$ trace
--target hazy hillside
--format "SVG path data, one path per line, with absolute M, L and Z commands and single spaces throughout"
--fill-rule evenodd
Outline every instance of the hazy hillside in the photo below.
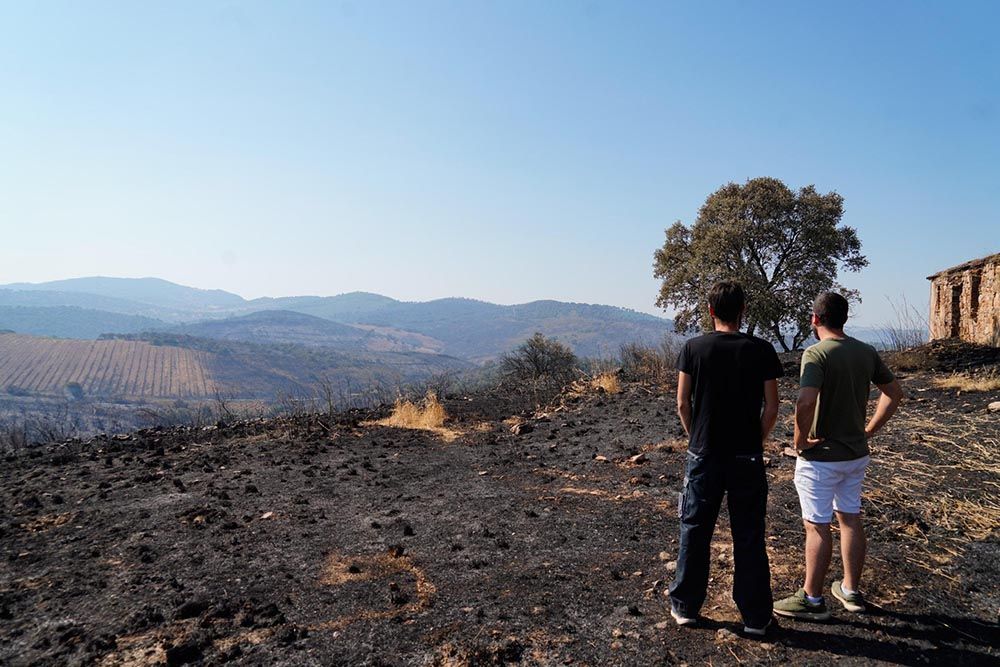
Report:
M 617 307 L 547 301 L 540 301 L 519 305 L 505 306 L 468 299 L 449 298 L 422 303 L 396 302 L 362 316 L 363 323 L 393 327 L 426 335 L 443 342 L 445 353 L 475 360 L 489 359 L 511 349 L 538 331 L 567 343 L 581 356 L 608 356 L 616 354 L 621 343 L 639 340 L 656 341 L 672 330 L 672 323 L 668 320 Z
M 364 348 L 364 340 L 373 336 L 364 330 L 302 313 L 282 310 L 268 310 L 235 317 L 203 321 L 170 327 L 167 332 L 198 337 L 261 343 L 288 343 L 315 346 L 325 346 L 359 350 Z
M 88 293 L 35 289 L 11 289 L 1 288 L 0 293 L 0 306 L 47 307 L 68 306 L 120 314 L 136 315 L 164 319 L 166 315 L 173 315 L 177 312 L 151 304 Z
M 163 309 L 198 311 L 235 309 L 246 304 L 246 300 L 235 294 L 216 289 L 210 290 L 187 287 L 157 278 L 139 278 L 85 277 L 38 283 L 17 283 L 1 286 L 6 289 L 25 291 L 54 291 L 83 293 L 151 304 Z
M 81 308 L 73 306 L 36 307 L 20 306 L 0 306 L 0 329 L 7 329 L 18 333 L 65 338 L 94 339 L 105 333 L 131 333 L 156 329 L 166 325 L 163 321 L 147 317 Z
M 363 321 L 368 314 L 399 303 L 394 299 L 373 293 L 361 292 L 353 292 L 328 297 L 310 296 L 300 296 L 273 298 L 267 297 L 247 301 L 247 307 L 255 309 L 279 309 L 295 311 L 334 321 L 348 322 Z

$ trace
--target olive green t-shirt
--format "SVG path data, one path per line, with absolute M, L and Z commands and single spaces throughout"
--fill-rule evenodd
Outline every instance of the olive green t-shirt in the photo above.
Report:
M 872 346 L 847 336 L 843 339 L 827 339 L 807 348 L 802 357 L 800 387 L 816 387 L 820 391 L 810 438 L 824 438 L 823 442 L 799 453 L 802 458 L 814 461 L 841 461 L 852 460 L 868 455 L 869 451 L 865 435 L 866 409 L 872 383 L 882 385 L 893 381 L 893 375 Z

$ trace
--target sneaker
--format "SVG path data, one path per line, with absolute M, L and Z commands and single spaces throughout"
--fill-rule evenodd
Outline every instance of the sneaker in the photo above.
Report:
M 685 626 L 692 625 L 697 623 L 697 618 L 687 617 L 683 615 L 671 607 L 671 615 L 679 626 Z
M 847 594 L 842 587 L 842 581 L 837 580 L 832 583 L 831 589 L 832 595 L 839 600 L 847 611 L 858 613 L 864 613 L 866 610 L 866 604 L 861 594 L 857 592 Z
M 762 637 L 766 635 L 767 630 L 771 627 L 772 623 L 770 618 L 767 623 L 763 627 L 757 628 L 745 625 L 743 629 L 744 634 L 757 637 Z
M 807 600 L 805 590 L 800 588 L 795 594 L 774 603 L 773 613 L 783 616 L 805 620 L 816 621 L 825 621 L 830 619 L 831 615 L 824 601 L 817 603 L 812 603 Z

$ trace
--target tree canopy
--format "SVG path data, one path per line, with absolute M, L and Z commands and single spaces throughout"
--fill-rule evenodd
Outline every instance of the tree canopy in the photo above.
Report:
M 745 288 L 748 300 L 745 321 L 747 331 L 778 343 L 786 350 L 798 348 L 810 337 L 811 304 L 819 291 L 836 290 L 855 302 L 861 299 L 856 291 L 846 289 L 837 282 L 838 270 L 858 271 L 867 265 L 856 230 L 840 224 L 843 213 L 843 199 L 836 191 L 821 195 L 812 184 L 794 192 L 779 179 L 764 177 L 749 180 L 744 184 L 729 183 L 708 196 L 694 223 L 689 228 L 679 221 L 667 229 L 665 244 L 654 253 L 654 276 L 662 281 L 656 305 L 676 308 L 675 329 L 680 332 L 692 331 L 700 324 L 708 327 L 707 294 L 712 285 L 719 280 L 738 280 Z

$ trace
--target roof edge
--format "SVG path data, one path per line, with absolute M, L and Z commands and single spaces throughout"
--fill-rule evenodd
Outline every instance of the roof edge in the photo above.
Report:
M 928 280 L 932 280 L 940 276 L 949 274 L 962 272 L 974 268 L 978 266 L 996 262 L 1000 264 L 1000 253 L 995 253 L 977 259 L 971 260 L 966 262 L 937 272 L 927 277 Z

